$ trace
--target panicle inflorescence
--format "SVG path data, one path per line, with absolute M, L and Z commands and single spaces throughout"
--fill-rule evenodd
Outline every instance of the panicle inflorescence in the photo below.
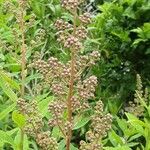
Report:
M 80 21 L 84 24 L 89 24 L 91 21 L 91 14 L 86 12 L 87 13 L 83 13 L 85 14 L 79 16 Z
M 71 11 L 72 10 L 78 9 L 77 8 L 80 3 L 80 1 L 78 0 L 62 0 L 61 3 L 62 7 L 66 9 Z
M 138 74 L 137 73 L 136 79 L 137 83 L 136 84 L 136 88 L 134 96 L 134 101 L 129 101 L 129 106 L 125 108 L 125 110 L 133 114 L 134 114 L 134 115 L 139 117 L 143 115 L 144 111 L 144 106 L 142 101 L 144 101 L 147 105 L 148 101 L 148 92 L 146 87 L 144 92 L 142 82 L 140 75 Z
M 64 44 L 64 47 L 69 48 L 74 48 L 76 50 L 80 50 L 82 46 L 82 45 L 78 38 L 75 37 L 71 35 L 72 36 L 69 36 L 66 40 Z
M 21 113 L 25 116 L 26 120 L 26 124 L 23 130 L 26 134 L 31 136 L 35 138 L 39 146 L 44 150 L 58 150 L 58 146 L 57 142 L 55 138 L 50 137 L 50 133 L 48 132 L 43 132 L 42 129 L 44 125 L 43 122 L 41 114 L 39 112 L 38 106 L 36 101 L 32 101 L 29 103 L 24 100 L 25 99 L 19 98 L 17 102 L 20 113 Z
M 36 133 L 40 132 L 43 126 L 42 116 L 41 116 L 39 112 L 37 103 L 36 101 L 32 101 L 29 103 L 24 100 L 25 99 L 19 98 L 17 102 L 18 108 L 18 109 L 20 112 L 21 113 L 26 117 L 26 126 L 24 127 L 24 131 L 31 136 L 35 136 L 36 134 Z
M 28 112 L 27 111 L 28 106 L 25 100 L 21 98 L 20 97 L 17 101 L 18 110 L 22 113 L 24 114 Z
M 42 149 L 43 150 L 58 150 L 58 145 L 56 139 L 52 137 L 50 137 L 50 133 L 48 132 L 41 132 L 43 133 L 39 133 L 37 136 L 36 141 Z
M 62 125 L 63 121 L 63 113 L 66 108 L 67 107 L 65 102 L 61 101 L 55 101 L 51 103 L 50 102 L 48 109 L 49 111 L 52 115 L 52 119 L 50 119 L 48 124 L 49 124 L 50 127 Z
M 72 25 L 70 23 L 66 22 L 61 19 L 59 19 L 54 23 L 56 24 L 54 24 L 57 29 L 60 30 L 72 29 Z
M 75 36 L 81 39 L 85 39 L 87 36 L 87 29 L 84 27 L 82 26 L 78 28 L 77 29 L 75 33 Z
M 90 76 L 90 77 L 86 79 L 81 83 L 78 84 L 77 88 L 79 96 L 79 98 L 83 100 L 87 100 L 91 98 L 94 98 L 94 95 L 95 89 L 97 85 L 97 77 L 95 76 Z
M 81 51 L 84 46 L 84 41 L 87 37 L 88 33 L 87 24 L 91 22 L 91 17 L 89 13 L 79 14 L 78 16 L 78 6 L 81 2 L 78 0 L 62 0 L 61 3 L 64 8 L 71 12 L 74 21 L 70 20 L 66 21 L 59 19 L 53 24 L 58 31 L 56 35 L 57 37 L 57 41 L 63 45 L 66 50 L 70 52 L 71 60 L 66 62 L 60 62 L 56 57 L 51 57 L 46 61 L 40 58 L 36 58 L 30 66 L 34 68 L 42 74 L 44 82 L 48 82 L 50 89 L 54 96 L 54 101 L 49 103 L 48 110 L 52 116 L 49 120 L 48 125 L 51 127 L 57 126 L 69 142 L 72 135 L 71 131 L 74 126 L 74 115 L 78 115 L 83 112 L 90 108 L 89 99 L 94 99 L 95 90 L 98 83 L 97 77 L 93 75 L 84 78 L 84 71 L 89 68 L 93 65 L 98 61 L 100 57 L 100 53 L 98 51 L 94 51 L 85 55 L 81 54 Z M 100 109 L 98 103 L 95 108 L 95 116 L 92 117 L 92 129 L 87 134 L 88 143 L 84 142 L 81 146 L 87 145 L 89 148 L 84 150 L 89 150 L 93 148 L 92 150 L 99 150 L 101 147 L 94 138 L 101 138 L 108 131 L 110 126 L 108 126 L 110 117 L 109 115 L 104 115 L 99 113 L 100 110 L 102 113 L 102 108 Z M 47 133 L 39 132 L 38 131 L 37 142 L 44 149 L 50 148 L 44 143 L 50 143 Z M 93 135 L 94 141 L 91 140 Z M 85 148 L 80 148 L 83 150 Z M 67 115 L 67 117 L 63 117 Z
M 112 122 L 112 116 L 108 113 L 109 114 L 104 114 L 103 111 L 103 104 L 101 100 L 99 101 L 98 101 L 95 107 L 95 113 L 92 117 L 91 131 L 90 129 L 86 134 L 86 141 L 81 141 L 80 144 L 80 150 L 102 150 L 102 145 L 100 144 L 100 140 L 108 134 L 106 133 L 110 130 Z

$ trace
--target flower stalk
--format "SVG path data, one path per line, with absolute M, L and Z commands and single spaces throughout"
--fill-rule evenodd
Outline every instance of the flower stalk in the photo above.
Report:
M 76 57 L 75 59 L 76 55 L 76 53 L 74 52 L 76 52 L 74 48 L 72 48 L 71 51 L 71 64 L 70 68 L 71 68 L 70 80 L 68 97 L 67 101 L 68 117 L 68 122 L 70 122 L 71 124 L 72 120 L 72 99 L 74 92 L 74 86 L 75 70 Z M 68 134 L 66 138 L 67 139 L 66 142 L 66 149 L 69 150 L 70 150 L 70 144 L 72 136 L 72 130 L 73 129 L 69 128 Z M 73 34 L 75 37 L 76 27 L 76 9 L 74 12 L 74 25 Z
M 46 61 L 39 58 L 34 60 L 29 66 L 36 69 L 42 76 L 41 80 L 50 89 L 54 96 L 54 100 L 49 103 L 48 107 L 48 111 L 51 115 L 48 124 L 49 128 L 57 127 L 62 134 L 63 138 L 66 142 L 65 146 L 66 150 L 71 150 L 71 142 L 73 134 L 74 123 L 76 116 L 80 116 L 84 117 L 85 113 L 90 109 L 89 99 L 95 99 L 94 93 L 98 82 L 97 77 L 93 75 L 82 78 L 82 74 L 85 70 L 85 68 L 90 67 L 95 64 L 97 60 L 99 60 L 100 55 L 98 51 L 94 51 L 85 55 L 81 54 L 81 49 L 84 48 L 84 42 L 87 37 L 88 32 L 87 30 L 87 26 L 91 21 L 91 17 L 89 13 L 80 14 L 78 10 L 80 4 L 80 0 L 62 0 L 61 3 L 62 7 L 68 11 L 71 15 L 73 19 L 65 21 L 62 19 L 58 19 L 54 24 L 55 28 L 58 30 L 57 34 L 57 41 L 63 45 L 64 49 L 69 52 L 70 58 L 67 62 L 62 62 L 57 59 L 59 58 L 51 57 Z M 24 131 L 29 135 L 35 138 L 37 143 L 41 148 L 43 150 L 58 150 L 58 142 L 56 138 L 52 137 L 51 133 L 43 130 L 44 125 L 40 114 L 37 108 L 37 104 L 27 103 L 25 99 L 20 99 L 18 107 L 19 106 L 22 112 L 24 111 L 27 117 L 27 123 Z M 93 121 L 98 123 L 91 125 L 91 131 L 86 134 L 90 135 L 92 139 L 84 142 L 82 141 L 80 145 L 80 150 L 87 150 L 91 149 L 100 150 L 101 146 L 102 145 L 98 144 L 101 138 L 101 135 L 105 135 L 108 129 L 110 129 L 111 118 L 109 115 L 101 116 L 102 112 L 100 112 L 96 115 L 93 115 Z M 22 47 L 22 52 L 24 52 L 24 47 Z M 101 117 L 103 117 L 103 122 L 101 122 Z M 103 133 L 100 132 L 99 129 L 102 129 Z M 100 109 L 102 105 L 100 102 Z M 96 127 L 95 129 L 92 127 Z
M 21 89 L 21 96 L 23 99 L 25 92 L 25 80 L 26 72 L 25 74 L 26 64 L 26 53 L 25 38 L 25 29 L 24 14 L 24 6 L 23 8 L 24 4 L 24 1 L 20 1 L 19 5 L 20 3 L 20 23 L 21 39 L 22 39 L 21 42 L 22 40 L 21 47 L 21 82 L 22 80 Z
M 26 75 L 25 71 L 26 67 L 26 52 L 25 37 L 25 26 L 24 15 L 25 3 L 27 3 L 23 0 L 20 0 L 19 3 L 20 12 L 19 13 L 18 19 L 20 27 L 21 35 L 21 98 L 23 98 L 25 93 L 25 79 Z M 24 132 L 23 128 L 20 128 L 21 133 L 20 144 L 20 150 L 23 150 L 24 133 Z

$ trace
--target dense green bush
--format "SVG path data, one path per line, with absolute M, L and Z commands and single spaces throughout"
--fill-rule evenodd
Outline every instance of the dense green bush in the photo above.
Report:
M 149 17 L 150 9 L 150 5 L 149 1 L 145 0 L 120 0 L 118 1 L 106 2 L 98 7 L 99 13 L 96 15 L 93 32 L 96 42 L 103 56 L 99 66 L 95 68 L 95 73 L 100 76 L 102 90 L 106 91 L 108 89 L 111 93 L 115 94 L 119 94 L 121 101 L 130 100 L 133 98 L 133 92 L 135 89 L 135 77 L 138 72 L 143 79 L 144 85 L 149 85 L 150 73 L 149 66 L 150 68 L 150 25 L 149 20 L 150 22 L 150 15 Z

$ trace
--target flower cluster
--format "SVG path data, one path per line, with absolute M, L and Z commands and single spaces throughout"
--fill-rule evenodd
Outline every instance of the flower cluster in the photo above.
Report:
M 91 21 L 91 14 L 86 12 L 87 13 L 83 13 L 85 14 L 79 16 L 80 21 L 84 24 L 89 24 Z
M 26 119 L 26 123 L 27 121 L 26 125 L 24 129 L 25 132 L 31 136 L 36 136 L 36 133 L 39 133 L 41 130 L 43 126 L 42 117 L 39 113 L 38 106 L 36 101 L 32 101 L 29 103 L 27 103 L 24 99 L 20 98 L 19 98 L 17 102 L 18 108 L 18 109 L 20 112 L 21 113 L 24 115 L 25 115 Z
M 77 50 L 81 49 L 82 45 L 79 41 L 79 39 L 71 35 L 72 36 L 69 36 L 66 40 L 64 44 L 64 47 L 69 48 L 75 48 L 73 49 Z
M 97 77 L 96 76 L 92 76 L 88 78 L 83 81 L 84 82 L 80 84 L 79 82 L 77 89 L 78 87 L 79 98 L 83 100 L 87 100 L 91 98 L 94 98 L 95 87 L 97 86 Z
M 81 39 L 85 39 L 87 36 L 87 31 L 85 27 L 82 26 L 78 28 L 77 29 L 75 33 L 75 36 Z
M 49 125 L 51 126 L 60 125 L 63 121 L 63 113 L 66 108 L 66 106 L 65 102 L 59 101 L 55 101 L 51 103 L 50 102 L 48 109 L 51 114 L 52 112 L 52 119 L 49 120 Z
M 89 14 L 85 12 L 82 16 L 77 14 L 78 5 L 81 3 L 77 0 L 62 0 L 62 6 L 71 12 L 72 17 L 74 21 L 66 22 L 59 18 L 54 24 L 55 28 L 58 30 L 57 34 L 57 41 L 59 41 L 68 52 L 69 49 L 71 59 L 66 62 L 62 62 L 58 60 L 58 59 L 54 57 L 50 57 L 47 61 L 36 58 L 30 66 L 34 68 L 42 74 L 44 82 L 47 82 L 50 88 L 50 89 L 54 96 L 54 101 L 49 103 L 48 110 L 52 116 L 47 124 L 51 127 L 57 126 L 67 140 L 65 141 L 70 141 L 72 135 L 71 131 L 74 126 L 74 116 L 81 113 L 90 108 L 89 99 L 94 99 L 95 88 L 96 88 L 98 81 L 96 76 L 81 77 L 83 76 L 85 70 L 89 68 L 93 65 L 98 61 L 100 57 L 100 53 L 98 51 L 94 51 L 85 55 L 81 54 L 81 50 L 84 46 L 84 41 L 87 37 L 88 32 L 87 31 L 86 25 L 91 22 L 91 18 Z M 101 125 L 99 119 L 98 121 L 98 114 L 93 117 L 93 123 L 97 119 L 96 125 L 97 131 L 93 130 L 94 135 L 100 134 L 104 134 L 109 128 L 107 125 L 109 119 L 109 115 L 103 116 L 99 116 L 100 119 L 104 122 L 103 126 Z M 40 142 L 41 147 L 45 147 L 45 141 L 49 142 L 46 140 Z M 39 139 L 46 139 L 46 135 L 42 133 Z M 99 126 L 103 128 L 104 133 L 100 133 Z M 101 145 L 97 145 L 98 149 Z M 92 128 L 94 125 L 92 123 Z
M 146 105 L 148 102 L 148 91 L 146 87 L 144 92 L 142 82 L 140 75 L 138 73 L 136 77 L 137 81 L 135 93 L 134 97 L 135 96 L 133 103 L 132 101 L 129 101 L 129 106 L 125 108 L 126 111 L 131 113 L 134 114 L 134 115 L 139 117 L 143 115 L 144 111 L 144 108 L 143 101 Z
M 63 8 L 67 9 L 68 10 L 73 10 L 77 9 L 77 8 L 80 3 L 80 1 L 78 0 L 62 0 L 61 3 Z
M 110 130 L 112 122 L 112 116 L 109 114 L 104 114 L 103 111 L 103 105 L 102 101 L 98 101 L 95 107 L 95 113 L 92 117 L 91 131 L 90 129 L 86 134 L 86 143 L 85 141 L 81 141 L 80 144 L 80 150 L 102 150 L 102 145 L 100 144 L 100 140 L 108 134 L 106 133 Z
M 54 25 L 55 25 L 55 27 L 59 30 L 63 30 L 72 28 L 72 25 L 70 23 L 66 22 L 61 19 L 60 19 L 56 21 Z
M 26 120 L 26 124 L 23 130 L 26 134 L 35 138 L 39 146 L 44 150 L 58 150 L 58 146 L 57 142 L 55 138 L 50 137 L 50 133 L 46 132 L 43 132 L 42 129 L 44 125 L 43 122 L 42 117 L 39 112 L 38 106 L 36 101 L 32 101 L 29 103 L 24 100 L 25 99 L 19 98 L 17 102 L 18 110 L 25 116 Z
M 52 137 L 50 137 L 50 133 L 48 132 L 43 132 L 39 134 L 38 133 L 36 141 L 42 149 L 43 150 L 58 150 L 58 145 L 56 139 Z

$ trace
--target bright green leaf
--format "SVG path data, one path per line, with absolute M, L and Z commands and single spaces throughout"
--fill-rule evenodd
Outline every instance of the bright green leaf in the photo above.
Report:
M 26 122 L 25 116 L 24 116 L 16 111 L 15 110 L 12 114 L 12 118 L 14 122 L 18 125 L 18 127 L 22 128 L 24 126 Z

